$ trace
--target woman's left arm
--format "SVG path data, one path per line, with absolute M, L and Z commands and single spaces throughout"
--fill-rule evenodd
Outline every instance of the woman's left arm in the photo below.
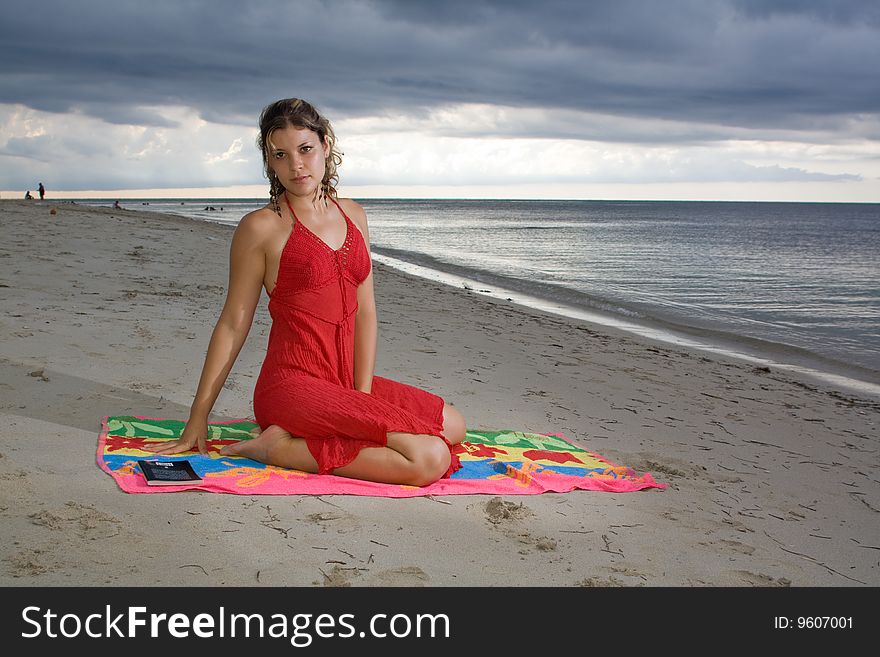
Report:
M 376 358 L 378 327 L 374 292 L 372 267 L 370 273 L 359 286 L 357 292 L 358 309 L 355 318 L 354 353 L 354 384 L 356 389 L 367 393 L 371 393 Z M 346 212 L 360 229 L 369 255 L 369 234 L 366 215 L 362 207 L 353 201 L 347 201 L 346 206 Z

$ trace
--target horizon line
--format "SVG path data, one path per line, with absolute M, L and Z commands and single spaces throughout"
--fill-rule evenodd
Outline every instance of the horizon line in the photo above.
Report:
M 751 203 L 796 204 L 871 205 L 880 205 L 880 201 L 773 199 L 731 199 L 709 198 L 618 198 L 614 197 L 602 198 L 514 197 L 451 197 L 409 196 L 363 196 L 353 195 L 346 197 L 356 201 L 508 201 L 535 202 L 595 202 L 618 203 Z M 29 199 L 38 204 L 50 204 L 55 201 L 64 203 L 79 201 L 145 201 L 251 201 L 260 200 L 260 197 L 212 196 L 86 196 L 82 197 L 57 197 L 41 199 Z M 27 201 L 21 196 L 13 198 L 6 196 L 6 191 L 0 191 L 0 202 L 11 201 Z
M 465 189 L 447 186 L 412 186 L 408 188 L 400 186 L 357 185 L 341 186 L 339 197 L 356 199 L 413 200 L 507 200 L 538 201 L 620 201 L 735 202 L 807 203 L 880 204 L 880 199 L 845 199 L 821 196 L 812 198 L 783 193 L 743 194 L 743 190 L 731 189 L 732 194 L 719 189 L 714 193 L 700 194 L 698 189 L 682 189 L 676 185 L 665 184 L 663 189 L 633 189 L 634 185 L 627 185 L 628 189 L 566 190 L 552 187 L 543 191 L 539 188 L 513 190 L 484 188 Z M 47 189 L 46 201 L 59 200 L 124 200 L 269 199 L 265 185 L 231 185 L 212 187 L 97 189 Z M 24 200 L 25 190 L 0 190 L 0 200 Z M 30 192 L 36 197 L 36 186 Z M 657 184 L 637 186 L 652 187 Z

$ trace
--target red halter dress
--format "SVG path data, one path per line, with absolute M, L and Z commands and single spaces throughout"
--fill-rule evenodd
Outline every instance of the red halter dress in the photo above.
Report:
M 449 445 L 442 433 L 444 399 L 416 387 L 377 376 L 373 377 L 371 394 L 356 390 L 353 382 L 355 317 L 357 310 L 357 289 L 370 273 L 372 263 L 361 232 L 336 202 L 346 222 L 346 237 L 342 246 L 335 251 L 299 221 L 287 201 L 295 223 L 281 254 L 277 281 L 271 294 L 268 308 L 273 321 L 266 356 L 254 392 L 254 414 L 262 430 L 277 424 L 295 437 L 303 438 L 317 463 L 321 475 L 352 462 L 362 448 L 386 445 L 388 431 L 439 436 Z M 451 463 L 446 477 L 460 467 L 459 459 L 451 451 Z

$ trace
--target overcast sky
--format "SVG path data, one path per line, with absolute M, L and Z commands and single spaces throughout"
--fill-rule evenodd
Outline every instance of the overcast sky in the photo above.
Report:
M 332 120 L 344 154 L 341 191 L 350 195 L 556 197 L 569 198 L 718 198 L 880 201 L 880 3 L 875 0 L 657 0 L 503 2 L 472 0 L 421 1 L 89 1 L 42 0 L 35 4 L 0 0 L 0 189 L 16 194 L 44 182 L 49 191 L 227 187 L 263 194 L 264 182 L 254 140 L 261 107 L 278 98 L 300 96 L 316 104 Z

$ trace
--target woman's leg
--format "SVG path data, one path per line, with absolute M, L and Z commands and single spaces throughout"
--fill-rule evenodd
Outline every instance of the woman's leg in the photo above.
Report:
M 363 448 L 352 462 L 335 470 L 334 474 L 364 480 L 415 485 L 426 485 L 412 482 L 423 481 L 430 483 L 442 477 L 449 467 L 450 455 L 446 444 L 435 436 L 426 436 L 396 432 L 388 432 L 387 446 Z M 257 438 L 229 445 L 220 452 L 225 455 L 241 455 L 268 464 L 314 473 L 318 472 L 318 465 L 304 440 L 292 437 L 288 432 L 273 424 Z M 443 407 L 443 434 L 451 444 L 459 444 L 465 437 L 465 420 L 455 407 L 447 403 Z
M 464 418 L 458 410 L 452 405 L 446 402 L 443 409 L 443 434 L 450 443 L 454 445 L 463 441 L 466 436 L 466 423 Z
M 426 486 L 440 479 L 449 469 L 451 458 L 448 446 L 440 437 L 389 432 L 387 447 L 367 447 L 362 449 L 351 463 L 334 470 L 334 474 L 351 478 L 377 482 L 418 486 Z
M 263 431 L 255 438 L 236 442 L 223 447 L 220 451 L 220 455 L 235 456 L 243 456 L 265 464 L 299 470 L 310 473 L 317 473 L 319 468 L 304 439 L 292 437 L 290 433 L 275 424 Z
M 334 470 L 334 474 L 351 478 L 384 483 L 425 486 L 441 478 L 449 468 L 451 458 L 448 446 L 437 436 L 408 434 L 389 431 L 387 435 L 387 446 L 366 447 L 362 449 L 351 463 Z M 280 427 L 273 425 L 254 439 L 243 441 L 224 447 L 220 454 L 244 456 L 267 464 L 314 473 L 318 471 L 318 465 L 303 439 L 293 437 Z
M 333 471 L 341 476 L 387 483 L 426 485 L 442 477 L 448 469 L 452 459 L 447 444 L 437 436 L 416 433 L 388 432 L 387 437 L 372 418 L 378 406 L 380 415 L 406 426 L 432 425 L 404 409 L 407 403 L 415 403 L 426 417 L 435 412 L 439 404 L 443 404 L 441 433 L 451 445 L 459 443 L 465 438 L 465 420 L 457 410 L 437 396 L 401 383 L 375 377 L 373 395 L 351 390 L 341 390 L 338 386 L 310 377 L 296 377 L 285 381 L 286 385 L 270 389 L 261 396 L 261 406 L 271 408 L 275 423 L 268 427 L 258 438 L 227 446 L 220 452 L 225 455 L 242 455 L 264 463 L 313 473 L 318 472 L 318 464 L 303 439 L 294 437 L 280 425 L 295 427 L 299 435 L 332 435 L 344 426 L 348 438 L 374 442 L 375 446 L 364 447 L 351 462 Z M 327 407 L 327 399 L 336 401 L 332 413 Z

